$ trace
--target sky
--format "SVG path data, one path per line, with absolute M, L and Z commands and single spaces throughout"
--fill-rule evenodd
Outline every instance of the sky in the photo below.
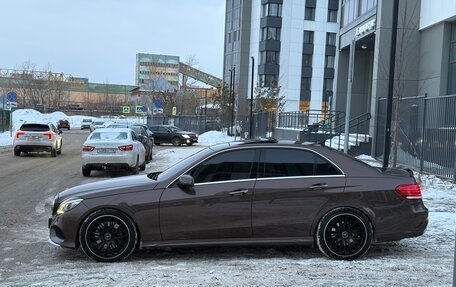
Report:
M 196 67 L 221 79 L 223 60 L 224 22 L 225 0 L 75 0 L 71 1 L 53 0 L 0 0 L 0 68 L 5 69 L 20 68 L 25 62 L 30 61 L 40 70 L 49 67 L 55 72 L 62 72 L 77 77 L 88 77 L 90 82 L 118 84 L 134 84 L 136 53 L 164 54 L 180 56 L 180 60 L 184 62 L 190 57 L 195 57 L 198 63 Z

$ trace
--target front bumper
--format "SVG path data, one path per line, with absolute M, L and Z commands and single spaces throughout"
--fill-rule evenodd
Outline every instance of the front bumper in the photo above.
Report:
M 74 208 L 68 211 L 61 215 L 54 215 L 48 219 L 49 237 L 48 241 L 53 245 L 55 245 L 67 248 L 78 248 L 78 230 L 82 220 L 85 218 L 89 210 L 82 202 Z

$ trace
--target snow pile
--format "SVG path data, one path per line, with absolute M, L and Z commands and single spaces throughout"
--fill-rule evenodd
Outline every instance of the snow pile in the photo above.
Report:
M 3 132 L 5 133 L 0 133 L 0 146 L 5 146 L 12 145 L 13 143 L 13 139 L 10 135 L 10 132 Z
M 211 145 L 235 141 L 235 138 L 227 135 L 225 133 L 218 131 L 209 131 L 200 135 L 198 141 L 201 144 L 207 145 Z M 236 138 L 239 139 L 239 137 Z

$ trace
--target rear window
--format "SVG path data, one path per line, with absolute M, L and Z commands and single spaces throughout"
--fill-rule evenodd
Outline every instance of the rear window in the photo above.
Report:
M 92 122 L 92 120 L 88 119 L 83 119 L 83 122 Z
M 92 124 L 97 125 L 102 125 L 105 123 L 103 122 L 95 122 Z
M 28 131 L 43 132 L 48 131 L 50 130 L 48 125 L 40 124 L 23 124 L 20 129 L 20 130 L 24 131 Z
M 127 140 L 128 138 L 128 133 L 126 132 L 94 132 L 90 138 L 90 140 Z

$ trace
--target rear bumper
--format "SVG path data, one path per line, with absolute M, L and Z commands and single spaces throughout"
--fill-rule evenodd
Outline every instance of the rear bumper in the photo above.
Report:
M 15 143 L 14 148 L 15 151 L 30 152 L 35 152 L 46 151 L 50 152 L 54 146 L 53 142 L 28 142 L 22 141 L 19 143 Z
M 376 231 L 376 236 L 375 241 L 378 242 L 395 241 L 400 240 L 406 238 L 417 237 L 423 235 L 428 225 L 428 210 L 421 201 L 420 203 L 410 203 L 410 211 L 406 213 L 403 213 L 381 223 Z
M 134 167 L 136 164 L 136 155 L 123 154 L 103 155 L 97 155 L 91 154 L 89 155 L 82 155 L 82 165 L 86 167 L 90 167 L 93 169 L 101 169 L 109 167 L 112 168 L 120 167 L 123 168 Z

